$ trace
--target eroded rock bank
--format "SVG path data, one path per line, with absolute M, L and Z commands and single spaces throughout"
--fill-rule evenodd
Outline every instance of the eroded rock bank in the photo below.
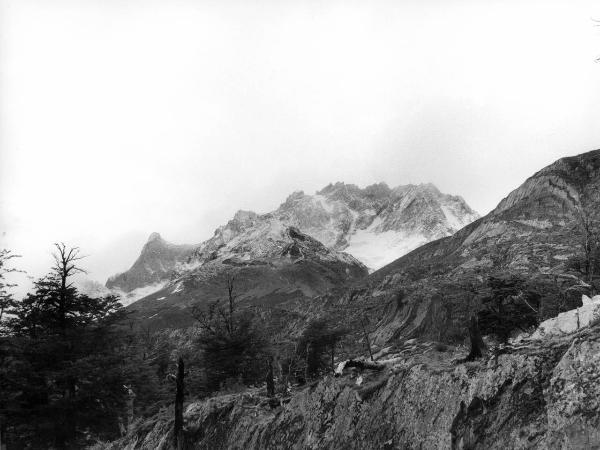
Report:
M 521 342 L 517 345 L 505 347 L 476 362 L 460 363 L 465 349 L 444 349 L 429 343 L 418 343 L 403 351 L 385 355 L 379 361 L 386 366 L 384 370 L 345 371 L 341 377 L 330 376 L 296 391 L 279 407 L 271 409 L 259 389 L 222 396 L 188 404 L 185 415 L 187 447 L 193 449 L 571 449 L 600 448 L 600 326 L 595 326 L 571 335 Z M 104 448 L 113 449 L 168 449 L 171 441 L 172 423 L 167 415 L 139 424 L 123 439 Z

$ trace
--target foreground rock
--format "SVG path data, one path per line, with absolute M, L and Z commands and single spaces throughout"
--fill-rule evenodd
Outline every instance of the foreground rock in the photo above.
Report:
M 600 328 L 596 326 L 572 335 L 531 342 L 517 347 L 507 347 L 483 360 L 465 364 L 459 363 L 461 351 L 438 352 L 433 344 L 411 344 L 411 354 L 401 358 L 389 355 L 380 363 L 387 367 L 383 370 L 366 370 L 354 375 L 348 373 L 336 378 L 329 376 L 315 384 L 296 391 L 288 402 L 272 410 L 257 389 L 239 394 L 218 396 L 209 400 L 188 404 L 185 417 L 188 448 L 197 449 L 497 449 L 589 449 L 600 447 Z M 173 422 L 166 417 L 141 423 L 122 440 L 104 447 L 108 449 L 168 449 Z
M 549 319 L 541 323 L 536 331 L 531 337 L 535 339 L 541 339 L 550 335 L 558 335 L 572 333 L 580 329 L 588 326 L 600 320 L 600 296 L 597 295 L 590 299 L 587 295 L 582 296 L 582 307 L 560 313 L 557 317 Z

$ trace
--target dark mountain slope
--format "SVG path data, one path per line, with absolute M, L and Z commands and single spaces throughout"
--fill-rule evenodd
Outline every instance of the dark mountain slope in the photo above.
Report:
M 577 244 L 580 238 L 577 225 L 581 214 L 593 214 L 600 205 L 600 149 L 576 156 L 563 158 L 536 173 L 500 202 L 494 210 L 484 217 L 466 226 L 452 236 L 429 243 L 402 257 L 371 275 L 372 280 L 381 280 L 388 275 L 404 271 L 412 266 L 425 273 L 439 271 L 446 272 L 460 268 L 473 268 L 479 266 L 500 267 L 522 271 L 558 268 Z
M 302 302 L 325 293 L 332 288 L 349 284 L 366 276 L 366 267 L 349 255 L 329 249 L 318 241 L 292 227 L 273 226 L 269 223 L 241 239 L 233 240 L 213 253 L 213 258 L 176 276 L 161 289 L 129 306 L 135 317 L 154 328 L 187 326 L 193 323 L 192 308 L 227 299 L 226 278 L 235 276 L 235 291 L 240 307 L 274 306 L 292 302 Z

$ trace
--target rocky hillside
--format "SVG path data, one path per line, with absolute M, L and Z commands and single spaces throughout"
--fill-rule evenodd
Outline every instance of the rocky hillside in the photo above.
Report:
M 511 193 L 488 215 L 468 225 L 453 235 L 427 244 L 402 257 L 370 275 L 362 287 L 349 290 L 340 302 L 372 305 L 372 314 L 380 319 L 373 337 L 380 345 L 391 339 L 424 336 L 437 339 L 452 338 L 447 334 L 457 327 L 463 327 L 465 318 L 472 312 L 473 289 L 482 284 L 489 275 L 497 273 L 512 273 L 560 286 L 573 284 L 580 275 L 572 273 L 566 264 L 573 255 L 581 254 L 583 238 L 582 217 L 600 227 L 596 211 L 600 210 L 600 151 L 593 151 L 578 156 L 563 158 L 536 173 Z M 402 292 L 402 302 L 395 301 Z
M 188 403 L 185 413 L 185 433 L 188 449 L 361 449 L 465 449 L 478 450 L 535 449 L 580 450 L 596 448 L 600 445 L 600 328 L 596 326 L 571 335 L 523 342 L 518 345 L 507 347 L 480 361 L 463 363 L 464 350 L 440 347 L 424 342 L 410 342 L 390 348 L 380 354 L 377 370 L 346 369 L 336 378 L 329 376 L 309 386 L 297 388 L 278 408 L 270 409 L 263 390 L 251 389 L 243 393 L 217 396 L 208 400 Z M 121 440 L 101 448 L 108 449 L 168 449 L 172 438 L 173 421 L 169 415 L 141 421 Z
M 271 409 L 262 388 L 251 388 L 236 394 L 221 394 L 205 401 L 192 401 L 186 407 L 186 438 L 189 448 L 208 449 L 414 449 L 581 449 L 600 448 L 600 379 L 600 327 L 596 313 L 584 315 L 586 327 L 581 329 L 582 313 L 597 304 L 592 300 L 585 307 L 561 314 L 555 321 L 570 319 L 568 332 L 551 321 L 505 346 L 488 339 L 488 353 L 481 359 L 466 363 L 465 320 L 477 310 L 480 293 L 489 275 L 508 273 L 579 296 L 573 307 L 581 306 L 581 294 L 575 287 L 586 287 L 579 274 L 567 263 L 573 255 L 580 254 L 585 231 L 582 222 L 600 230 L 600 150 L 562 159 L 536 173 L 499 203 L 495 210 L 452 235 L 427 244 L 360 280 L 318 296 L 279 304 L 288 316 L 285 325 L 291 334 L 309 319 L 326 317 L 349 330 L 337 361 L 350 357 L 366 362 L 365 326 L 377 362 L 369 368 L 339 369 L 339 377 L 327 376 L 306 386 L 295 386 L 290 395 L 281 397 L 281 405 Z M 120 441 L 108 447 L 132 449 L 168 448 L 172 431 L 170 415 L 141 421 Z M 543 293 L 550 299 L 554 294 L 552 290 Z
M 266 228 L 294 227 L 333 249 L 351 254 L 371 269 L 376 269 L 426 242 L 449 235 L 476 219 L 478 215 L 460 197 L 443 194 L 432 184 L 399 186 L 393 189 L 382 183 L 361 189 L 351 184 L 337 183 L 326 187 L 314 195 L 307 195 L 302 192 L 293 193 L 276 211 L 260 215 L 250 211 L 238 211 L 232 220 L 217 229 L 212 238 L 198 245 L 180 246 L 167 243 L 154 232 L 131 269 L 108 280 L 107 287 L 128 292 L 167 281 L 184 272 L 188 264 L 197 265 L 213 260 L 216 255 L 225 256 L 231 242 L 246 242 L 242 249 L 245 259 L 250 259 L 263 251 L 252 238 Z

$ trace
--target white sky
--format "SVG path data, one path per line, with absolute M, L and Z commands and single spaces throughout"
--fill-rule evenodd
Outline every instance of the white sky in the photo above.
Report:
M 24 255 L 18 264 L 37 277 L 48 267 L 51 243 L 60 240 L 79 246 L 90 255 L 85 264 L 99 281 L 130 266 L 150 232 L 158 231 L 171 242 L 199 242 L 206 239 L 238 209 L 272 210 L 294 190 L 314 191 L 331 182 L 342 181 L 365 185 L 383 180 L 390 185 L 433 181 L 443 192 L 462 195 L 479 213 L 486 213 L 533 172 L 560 157 L 600 148 L 600 47 L 600 30 L 592 20 L 600 17 L 600 3 L 591 1 L 341 1 L 268 1 L 0 0 L 0 244 Z

